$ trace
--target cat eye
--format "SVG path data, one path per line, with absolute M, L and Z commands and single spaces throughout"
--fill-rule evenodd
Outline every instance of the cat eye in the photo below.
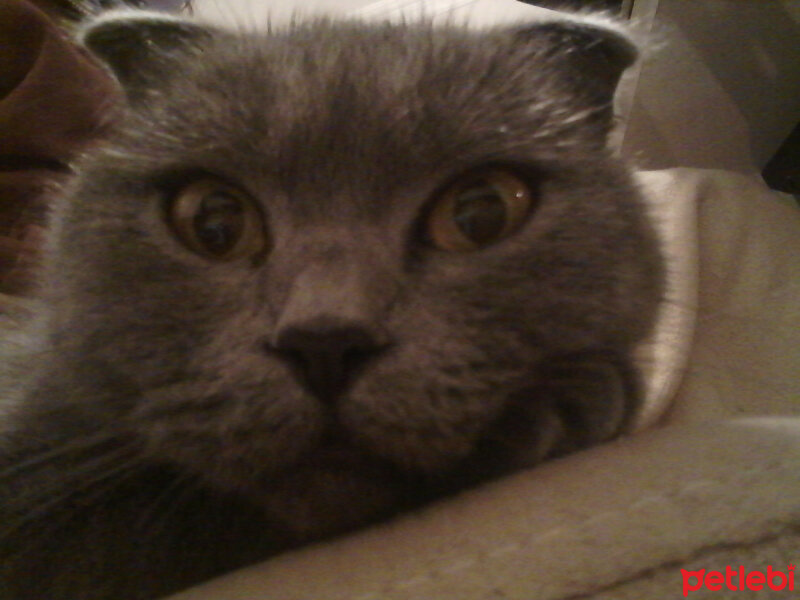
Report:
M 223 182 L 211 179 L 203 179 L 194 182 L 180 190 L 168 209 L 168 218 L 175 233 L 182 243 L 195 253 L 214 260 L 229 261 L 255 254 L 265 249 L 267 243 L 262 216 L 253 200 L 241 191 Z
M 440 249 L 452 251 L 465 251 L 474 250 L 500 240 L 515 232 L 525 220 L 533 204 L 533 194 L 530 187 L 521 179 L 509 171 L 498 169 L 490 169 L 470 174 L 447 187 L 439 196 L 427 222 L 427 233 L 431 242 Z

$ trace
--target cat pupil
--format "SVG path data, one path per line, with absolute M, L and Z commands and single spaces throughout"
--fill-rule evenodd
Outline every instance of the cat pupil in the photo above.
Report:
M 221 255 L 226 253 L 233 248 L 241 235 L 243 227 L 243 209 L 241 205 L 233 196 L 221 192 L 217 192 L 204 197 L 193 220 L 194 228 L 198 239 L 205 248 L 212 253 Z
M 468 189 L 462 193 L 456 201 L 454 209 L 454 219 L 459 229 L 472 241 L 479 244 L 486 243 L 498 237 L 505 228 L 507 219 L 505 203 L 493 185 L 485 184 Z

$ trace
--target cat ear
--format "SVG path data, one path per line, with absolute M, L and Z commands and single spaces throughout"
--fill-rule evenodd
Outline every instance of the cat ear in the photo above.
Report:
M 208 27 L 177 17 L 157 12 L 125 10 L 107 12 L 78 30 L 78 41 L 111 70 L 129 97 L 163 77 L 177 59 L 193 52 L 200 53 L 201 42 L 212 37 L 212 32 Z
M 570 86 L 581 102 L 597 110 L 597 116 L 610 126 L 613 115 L 613 100 L 616 89 L 623 72 L 637 61 L 639 53 L 638 46 L 631 34 L 620 24 L 595 18 L 575 16 L 575 20 L 546 21 L 514 29 L 514 45 L 528 48 L 554 66 L 554 71 L 566 75 Z

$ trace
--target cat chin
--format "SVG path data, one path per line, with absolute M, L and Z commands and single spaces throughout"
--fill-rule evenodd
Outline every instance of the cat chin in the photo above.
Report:
M 440 456 L 438 460 L 421 468 L 419 462 L 413 465 L 397 464 L 347 443 L 320 444 L 296 462 L 278 472 L 262 478 L 259 486 L 246 488 L 245 494 L 266 513 L 268 520 L 280 525 L 292 543 L 300 543 L 342 533 L 372 522 L 376 522 L 439 497 L 451 495 L 479 482 L 499 477 L 512 471 L 536 465 L 552 449 L 561 430 L 555 426 L 546 433 L 540 431 L 535 443 L 520 443 L 512 448 L 506 447 L 499 452 L 492 442 L 483 438 L 476 440 L 467 456 Z
M 383 518 L 395 512 L 408 500 L 410 480 L 390 465 L 366 456 L 355 449 L 341 447 L 320 447 L 287 469 L 263 479 L 260 486 L 248 490 L 249 497 L 266 512 L 267 517 L 285 529 L 290 538 L 300 542 L 342 532 L 368 522 Z

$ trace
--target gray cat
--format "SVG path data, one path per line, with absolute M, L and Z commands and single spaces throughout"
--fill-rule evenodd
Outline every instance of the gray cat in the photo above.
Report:
M 54 208 L 42 295 L 47 309 L 37 318 L 6 404 L 0 446 L 0 595 L 5 599 L 152 599 L 287 548 L 369 523 L 479 482 L 614 437 L 626 429 L 640 399 L 630 351 L 651 330 L 663 288 L 660 250 L 628 174 L 607 149 L 614 88 L 637 51 L 624 33 L 587 22 L 567 21 L 476 31 L 446 26 L 318 21 L 264 34 L 226 32 L 180 19 L 130 14 L 101 17 L 83 31 L 82 43 L 112 70 L 124 92 L 113 132 L 78 164 L 78 176 Z

